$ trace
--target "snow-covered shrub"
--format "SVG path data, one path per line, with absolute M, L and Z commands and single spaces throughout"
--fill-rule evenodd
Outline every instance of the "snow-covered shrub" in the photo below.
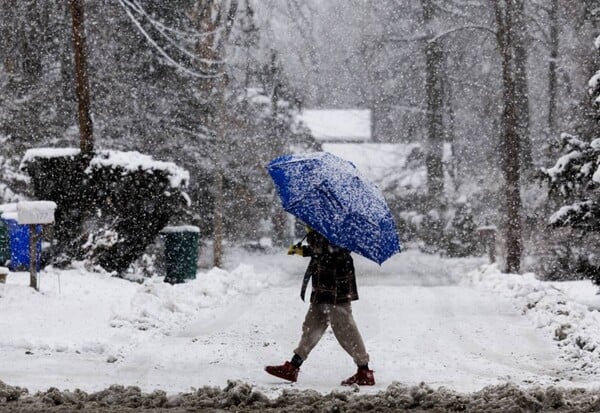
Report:
M 27 185 L 28 177 L 18 171 L 19 165 L 20 157 L 15 155 L 13 150 L 10 149 L 11 141 L 11 137 L 0 134 L 0 145 L 2 145 L 4 151 L 0 155 L 0 204 L 17 202 L 26 198 L 27 192 Z
M 79 150 L 72 148 L 55 148 L 51 149 L 43 149 L 29 150 L 23 159 L 20 167 L 31 177 L 32 193 L 39 199 L 54 201 L 58 205 L 55 214 L 55 224 L 53 228 L 53 234 L 58 247 L 58 253 L 65 252 L 71 258 L 82 258 L 76 245 L 76 240 L 80 235 L 80 228 L 82 224 L 82 213 L 85 209 L 85 205 L 90 203 L 87 187 L 83 185 L 83 170 L 79 161 Z
M 454 257 L 462 257 L 474 255 L 479 252 L 479 241 L 476 232 L 477 227 L 472 209 L 471 204 L 463 200 L 459 200 L 456 204 L 456 208 L 452 219 L 448 223 L 444 230 L 445 246 L 447 255 Z
M 553 236 L 552 240 L 547 239 L 543 249 L 537 250 L 535 271 L 546 280 L 557 280 L 590 279 L 595 283 L 600 285 L 600 249 L 596 246 L 600 245 L 600 234 L 594 233 L 583 233 L 579 230 L 575 230 L 571 228 L 561 228 L 549 231 Z
M 398 230 L 403 242 L 415 242 L 422 251 L 430 253 L 439 253 L 447 256 L 458 257 L 477 255 L 485 253 L 476 230 L 477 226 L 476 219 L 471 204 L 461 197 L 460 199 L 449 205 L 443 205 L 439 208 L 428 210 L 413 210 L 402 212 L 395 217 Z
M 138 152 L 98 151 L 84 168 L 78 149 L 46 149 L 29 150 L 23 159 L 22 167 L 32 178 L 35 196 L 41 199 L 51 200 L 57 203 L 55 231 L 57 253 L 65 256 L 67 260 L 74 258 L 86 258 L 94 265 L 99 265 L 106 270 L 121 274 L 142 254 L 149 243 L 153 242 L 162 228 L 167 225 L 174 212 L 184 204 L 184 190 L 189 178 L 187 172 L 173 163 L 157 161 Z
M 434 253 L 438 253 L 452 257 L 459 257 L 470 256 L 482 253 L 476 231 L 477 226 L 475 222 L 475 218 L 470 204 L 462 198 L 449 205 L 443 205 L 438 209 L 433 209 L 423 214 L 418 226 L 414 232 L 416 238 L 420 244 L 420 248 L 424 251 Z

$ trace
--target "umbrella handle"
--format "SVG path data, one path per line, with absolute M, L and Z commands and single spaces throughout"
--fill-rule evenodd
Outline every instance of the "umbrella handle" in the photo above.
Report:
M 303 244 L 302 243 L 306 238 L 308 234 L 305 234 L 303 238 L 295 245 L 298 247 L 299 247 Z

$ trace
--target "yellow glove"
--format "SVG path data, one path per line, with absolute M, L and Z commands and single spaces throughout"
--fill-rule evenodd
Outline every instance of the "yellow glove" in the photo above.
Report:
M 288 250 L 288 255 L 292 255 L 296 254 L 297 255 L 304 256 L 303 246 L 296 244 L 292 244 Z

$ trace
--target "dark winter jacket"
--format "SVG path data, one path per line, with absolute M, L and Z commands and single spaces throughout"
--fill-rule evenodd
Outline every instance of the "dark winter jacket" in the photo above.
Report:
M 307 236 L 308 246 L 303 247 L 303 255 L 312 257 L 305 274 L 301 294 L 303 300 L 308 279 L 312 278 L 312 290 L 310 302 L 317 304 L 340 304 L 359 299 L 358 295 L 353 261 L 348 250 L 330 244 L 327 239 L 316 232 L 312 230 Z

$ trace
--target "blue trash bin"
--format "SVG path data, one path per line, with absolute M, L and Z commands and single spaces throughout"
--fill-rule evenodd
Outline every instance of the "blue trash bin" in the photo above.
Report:
M 29 225 L 19 224 L 16 220 L 3 217 L 2 220 L 8 227 L 8 232 L 10 255 L 10 259 L 8 267 L 12 271 L 25 271 L 29 270 L 30 263 L 29 242 Z M 36 260 L 38 272 L 40 269 L 41 247 L 41 236 L 39 236 L 37 245 L 36 246 L 37 253 Z M 40 235 L 42 230 L 41 225 L 37 225 L 36 230 Z

